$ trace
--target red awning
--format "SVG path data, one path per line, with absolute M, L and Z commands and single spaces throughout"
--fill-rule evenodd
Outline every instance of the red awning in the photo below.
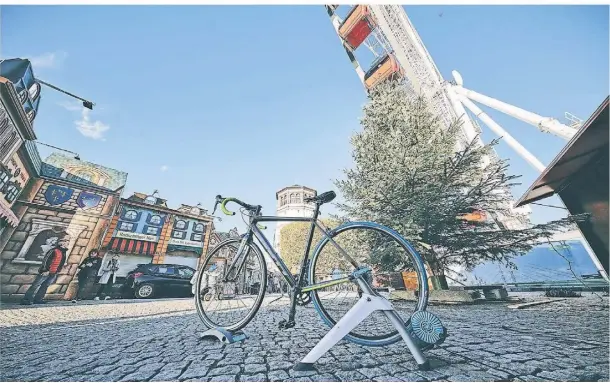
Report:
M 117 238 L 113 238 L 108 246 L 108 250 L 113 250 L 120 253 L 141 254 L 154 256 L 157 247 L 157 243 L 153 242 L 137 240 L 121 238 Z
M 12 211 L 8 208 L 1 204 L 0 205 L 0 219 L 5 219 L 8 223 L 10 226 L 15 227 L 18 225 L 19 221 L 18 219 Z

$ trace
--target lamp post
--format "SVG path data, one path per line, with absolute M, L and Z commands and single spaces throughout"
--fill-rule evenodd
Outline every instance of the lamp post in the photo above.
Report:
M 82 101 L 83 107 L 88 108 L 86 109 L 92 110 L 94 105 L 96 105 L 94 103 L 85 99 L 75 95 L 60 88 L 44 81 L 39 79 L 36 79 L 39 83 L 65 94 Z
M 48 144 L 40 142 L 41 141 L 36 141 L 36 143 L 41 145 L 49 147 L 55 149 L 72 154 L 74 155 L 74 159 L 79 160 L 80 160 L 80 156 L 76 153 L 65 149 Z

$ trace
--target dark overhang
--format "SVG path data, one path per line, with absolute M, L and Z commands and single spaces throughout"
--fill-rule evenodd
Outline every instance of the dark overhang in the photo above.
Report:
M 560 191 L 569 183 L 572 176 L 582 169 L 603 150 L 608 150 L 609 132 L 609 97 L 604 101 L 578 131 L 574 136 L 519 200 L 514 206 L 518 207 L 552 196 Z

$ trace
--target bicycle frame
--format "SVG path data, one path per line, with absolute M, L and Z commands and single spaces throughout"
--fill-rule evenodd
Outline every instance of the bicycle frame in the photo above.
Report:
M 352 281 L 353 276 L 350 276 L 322 282 L 310 285 L 304 285 L 305 277 L 307 270 L 309 258 L 314 232 L 316 228 L 334 245 L 342 256 L 344 256 L 356 269 L 360 266 L 332 239 L 332 234 L 326 229 L 318 219 L 319 211 L 319 206 L 316 206 L 313 217 L 291 217 L 269 216 L 261 216 L 257 214 L 250 219 L 249 229 L 245 235 L 231 264 L 226 270 L 224 280 L 226 281 L 233 270 L 237 268 L 236 276 L 238 275 L 245 263 L 246 257 L 244 251 L 245 247 L 255 238 L 261 243 L 265 251 L 270 257 L 273 262 L 279 269 L 287 283 L 296 295 L 302 292 L 307 292 L 324 288 Z M 301 263 L 298 278 L 296 280 L 280 256 L 273 248 L 266 237 L 256 225 L 260 222 L 308 222 L 311 224 L 307 240 L 306 247 Z

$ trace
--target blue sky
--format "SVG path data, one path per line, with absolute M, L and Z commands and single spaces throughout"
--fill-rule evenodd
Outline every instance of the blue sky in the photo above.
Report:
M 127 195 L 134 191 L 151 192 L 156 188 L 172 207 L 200 202 L 211 210 L 215 194 L 238 197 L 248 202 L 264 205 L 264 213 L 274 214 L 276 190 L 296 182 L 324 191 L 333 188 L 332 180 L 342 176 L 341 169 L 351 165 L 349 138 L 358 128 L 365 93 L 337 38 L 322 6 L 202 6 L 198 7 L 2 6 L 2 57 L 31 57 L 36 76 L 96 102 L 96 109 L 86 116 L 65 96 L 45 89 L 35 127 L 40 141 L 78 152 L 82 159 L 129 172 Z M 608 94 L 608 6 L 406 6 L 406 10 L 443 75 L 448 79 L 453 68 L 461 72 L 466 87 L 545 116 L 562 117 L 567 110 L 585 120 Z M 484 109 L 547 165 L 566 142 L 504 115 Z M 523 175 L 523 185 L 514 190 L 518 198 L 538 175 L 506 145 L 500 144 L 499 156 L 512 158 L 511 172 Z M 533 207 L 535 222 L 563 216 L 561 210 Z M 220 230 L 243 225 L 235 216 L 218 224 Z M 495 135 L 484 127 L 484 138 L 487 142 Z

